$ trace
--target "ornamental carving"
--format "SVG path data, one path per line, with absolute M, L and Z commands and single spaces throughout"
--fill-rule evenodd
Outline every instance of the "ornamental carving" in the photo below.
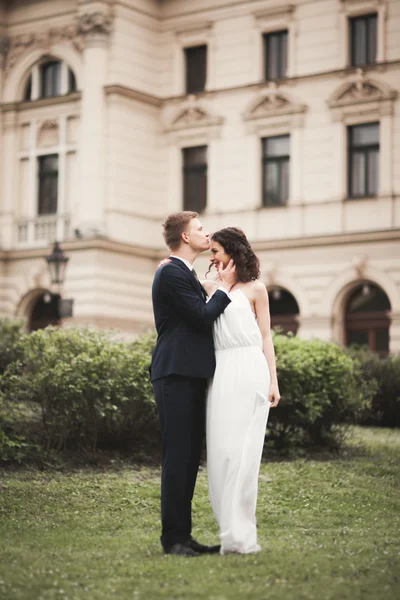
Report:
M 78 32 L 83 35 L 94 34 L 92 33 L 108 35 L 111 31 L 112 27 L 112 17 L 110 13 L 98 11 L 93 13 L 85 13 L 80 16 L 78 20 Z
M 390 89 L 387 84 L 367 79 L 362 69 L 357 69 L 356 73 L 351 79 L 342 85 L 332 94 L 327 103 L 330 108 L 336 108 L 359 103 L 372 101 L 393 100 L 396 96 L 396 92 Z
M 78 34 L 76 25 L 69 25 L 62 28 L 52 28 L 43 32 L 23 34 L 9 39 L 6 56 L 5 75 L 7 77 L 10 71 L 18 60 L 25 54 L 38 49 L 45 53 L 50 53 L 54 44 L 64 41 L 70 42 L 80 53 L 83 49 L 83 41 Z
M 111 13 L 95 12 L 93 13 L 86 13 L 80 16 L 77 21 L 64 27 L 56 27 L 40 32 L 32 32 L 9 38 L 4 36 L 0 38 L 0 52 L 5 58 L 5 77 L 7 77 L 10 71 L 18 60 L 27 53 L 38 49 L 44 53 L 51 53 L 53 45 L 62 42 L 67 42 L 73 45 L 76 50 L 81 53 L 84 48 L 85 37 L 92 33 L 106 35 L 110 33 L 112 25 L 112 18 Z
M 280 93 L 275 82 L 271 82 L 267 88 L 254 100 L 250 104 L 243 116 L 246 121 L 254 120 L 269 117 L 290 114 L 304 113 L 307 110 L 305 105 L 295 103 L 287 97 L 284 93 Z
M 169 128 L 170 129 L 183 129 L 189 127 L 205 126 L 220 125 L 223 121 L 222 117 L 218 117 L 214 116 L 202 106 L 198 104 L 197 100 L 195 95 L 189 95 L 184 107 L 179 110 L 177 114 L 173 119 Z

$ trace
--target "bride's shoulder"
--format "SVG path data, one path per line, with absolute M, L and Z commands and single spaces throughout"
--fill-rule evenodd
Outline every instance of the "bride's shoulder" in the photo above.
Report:
M 264 296 L 267 294 L 267 290 L 265 285 L 262 281 L 258 280 L 254 280 L 256 281 L 251 282 L 251 291 L 254 296 Z

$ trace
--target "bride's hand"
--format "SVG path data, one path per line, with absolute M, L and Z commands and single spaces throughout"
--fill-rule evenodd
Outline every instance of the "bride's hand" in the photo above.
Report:
M 269 393 L 269 400 L 271 404 L 271 408 L 272 408 L 276 407 L 279 403 L 280 399 L 280 394 L 279 390 L 278 385 L 277 383 L 271 383 Z

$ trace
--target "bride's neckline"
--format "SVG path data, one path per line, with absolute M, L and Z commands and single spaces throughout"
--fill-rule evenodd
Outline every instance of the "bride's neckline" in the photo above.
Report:
M 243 292 L 242 288 L 238 288 L 229 293 L 231 294 L 235 294 L 233 293 L 241 292 L 243 296 L 246 300 L 248 304 L 250 310 L 254 317 L 256 318 L 256 315 L 252 308 L 251 302 L 250 301 L 246 294 Z

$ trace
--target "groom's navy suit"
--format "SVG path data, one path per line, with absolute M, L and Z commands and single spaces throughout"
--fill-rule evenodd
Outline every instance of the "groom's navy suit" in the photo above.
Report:
M 193 272 L 179 258 L 171 258 L 170 262 L 160 267 L 155 274 L 152 291 L 154 315 L 158 338 L 152 359 L 151 374 L 156 401 L 158 408 L 163 439 L 163 451 L 161 497 L 162 529 L 161 543 L 166 550 L 174 544 L 188 541 L 191 536 L 191 505 L 205 432 L 205 401 L 207 380 L 213 376 L 215 368 L 215 359 L 212 332 L 212 324 L 230 302 L 229 295 L 218 289 L 207 304 L 205 300 L 206 294 Z

